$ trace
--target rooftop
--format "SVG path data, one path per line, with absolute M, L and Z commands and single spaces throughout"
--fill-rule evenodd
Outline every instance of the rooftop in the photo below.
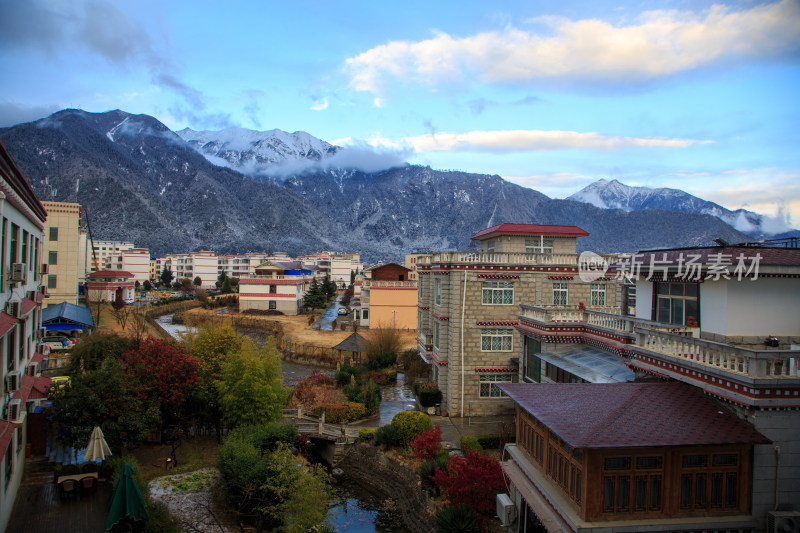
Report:
M 769 444 L 769 440 L 748 424 L 718 405 L 695 388 L 676 382 L 664 383 L 645 383 L 531 384 L 525 383 L 498 383 L 499 387 L 518 404 L 574 448 L 610 448 L 742 444 Z
M 482 230 L 471 237 L 471 240 L 480 240 L 497 235 L 552 235 L 582 237 L 590 234 L 578 226 L 558 225 L 515 224 L 503 223 L 498 225 Z

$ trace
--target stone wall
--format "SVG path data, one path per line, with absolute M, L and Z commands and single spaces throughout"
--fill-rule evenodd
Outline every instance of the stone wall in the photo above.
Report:
M 381 452 L 379 448 L 366 444 L 354 444 L 339 465 L 347 477 L 383 495 L 396 501 L 405 526 L 413 533 L 433 533 L 435 529 L 435 520 L 436 508 L 419 486 L 419 477 L 417 472 Z

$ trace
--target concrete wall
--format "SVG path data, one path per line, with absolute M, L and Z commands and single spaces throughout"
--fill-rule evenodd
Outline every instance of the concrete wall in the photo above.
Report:
M 378 287 L 372 286 L 369 290 L 369 309 L 370 313 L 369 322 L 371 327 L 393 327 L 399 329 L 417 330 L 417 287 Z
M 79 275 L 82 281 L 85 267 L 80 259 L 80 217 L 81 209 L 79 204 L 62 202 L 42 202 L 48 214 L 43 233 L 43 246 L 42 263 L 47 263 L 49 271 L 43 278 L 43 282 L 48 288 L 48 296 L 45 301 L 45 306 L 66 302 L 73 304 L 78 304 L 78 287 Z M 50 241 L 50 228 L 58 228 L 57 240 Z M 56 252 L 55 263 L 50 263 L 50 252 Z M 48 279 L 55 279 L 55 287 L 48 287 Z

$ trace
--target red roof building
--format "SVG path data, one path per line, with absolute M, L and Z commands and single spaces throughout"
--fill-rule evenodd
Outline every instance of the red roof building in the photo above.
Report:
M 548 225 L 526 224 L 517 224 L 503 223 L 480 231 L 471 237 L 471 240 L 482 240 L 504 235 L 531 236 L 556 236 L 579 237 L 589 236 L 589 233 L 577 226 L 565 225 Z
M 771 442 L 751 426 L 692 387 L 678 383 L 540 384 L 515 383 L 497 385 L 515 402 L 517 425 L 516 444 L 506 446 L 508 461 L 501 464 L 515 490 L 524 502 L 522 514 L 530 512 L 550 531 L 606 531 L 625 532 L 652 531 L 707 531 L 730 530 L 752 531 L 756 524 L 750 512 L 753 477 L 753 446 Z

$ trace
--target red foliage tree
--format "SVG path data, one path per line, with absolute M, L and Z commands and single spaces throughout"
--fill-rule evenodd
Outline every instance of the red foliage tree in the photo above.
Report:
M 425 460 L 432 459 L 441 448 L 442 439 L 440 426 L 435 426 L 434 428 L 422 432 L 418 436 L 411 444 L 411 447 L 416 458 Z
M 451 458 L 445 470 L 436 467 L 432 480 L 441 491 L 443 496 L 450 506 L 465 505 L 475 510 L 480 522 L 493 515 L 495 511 L 495 496 L 505 490 L 504 476 L 498 462 L 479 452 L 467 449 L 464 457 L 458 456 Z
M 199 361 L 180 347 L 159 339 L 149 338 L 142 342 L 138 349 L 128 351 L 121 356 L 127 378 L 141 387 L 142 392 L 157 400 L 163 418 L 169 418 L 177 415 L 186 399 L 200 380 L 198 371 Z

